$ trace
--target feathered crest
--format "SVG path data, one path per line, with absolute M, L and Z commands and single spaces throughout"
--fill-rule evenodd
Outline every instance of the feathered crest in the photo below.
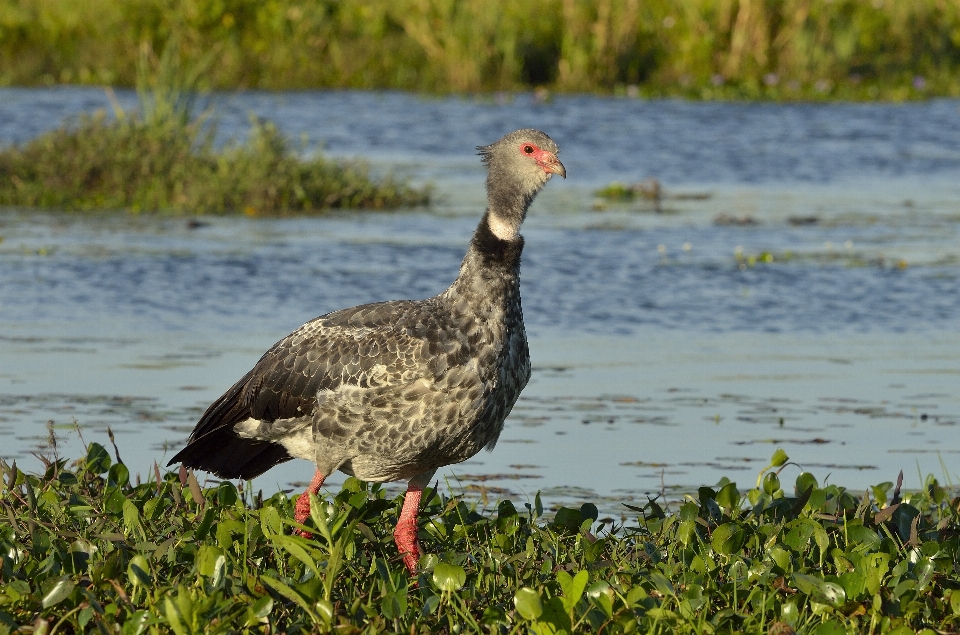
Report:
M 483 146 L 477 146 L 478 153 L 483 163 L 489 163 L 493 152 L 493 144 L 489 145 Z

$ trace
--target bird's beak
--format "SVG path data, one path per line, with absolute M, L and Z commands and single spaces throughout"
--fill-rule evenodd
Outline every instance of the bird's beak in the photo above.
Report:
M 565 167 L 554 154 L 545 151 L 537 162 L 545 172 L 549 174 L 557 174 L 565 179 L 566 175 Z

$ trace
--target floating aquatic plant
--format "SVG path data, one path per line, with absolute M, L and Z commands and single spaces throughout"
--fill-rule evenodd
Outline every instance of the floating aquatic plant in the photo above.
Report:
M 802 472 L 788 492 L 779 475 L 789 459 L 779 450 L 762 472 L 759 486 L 742 492 L 729 480 L 701 489 L 671 510 L 656 500 L 629 508 L 635 522 L 620 525 L 598 520 L 597 508 L 590 503 L 545 515 L 539 496 L 523 510 L 504 500 L 494 509 L 480 508 L 434 490 L 426 491 L 421 537 L 426 550 L 417 579 L 410 579 L 392 547 L 393 518 L 401 505 L 379 486 L 348 479 L 339 492 L 313 500 L 310 540 L 291 535 L 293 504 L 283 491 L 265 498 L 248 483 L 241 490 L 228 481 L 203 488 L 191 472 L 163 473 L 157 468 L 147 482 L 133 481 L 125 465 L 95 442 L 79 461 L 48 460 L 43 474 L 30 474 L 0 461 L 0 632 L 220 633 L 229 632 L 457 633 L 461 632 L 610 633 L 719 633 L 723 632 L 892 633 L 952 631 L 960 613 L 960 527 L 957 500 L 931 476 L 921 492 L 907 493 L 886 482 L 859 496 L 836 485 L 821 485 L 812 474 Z

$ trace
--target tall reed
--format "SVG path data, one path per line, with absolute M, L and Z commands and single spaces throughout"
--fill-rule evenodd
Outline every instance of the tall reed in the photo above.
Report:
M 931 94 L 960 94 L 960 3 L 941 0 L 667 0 L 487 0 L 483 2 L 448 0 L 138 0 L 128 2 L 55 0 L 0 0 L 0 82 L 8 84 L 78 83 L 134 84 L 141 42 L 157 47 L 172 36 L 179 37 L 183 56 L 197 60 L 216 52 L 211 78 L 213 87 L 305 88 L 310 87 L 402 88 L 435 91 L 507 90 L 541 85 L 564 91 L 609 90 L 634 84 L 650 94 L 686 94 L 692 96 L 881 96 L 898 98 Z

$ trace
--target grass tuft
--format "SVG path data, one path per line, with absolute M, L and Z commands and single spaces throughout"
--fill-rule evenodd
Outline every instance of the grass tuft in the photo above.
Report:
M 305 142 L 295 147 L 270 122 L 253 119 L 246 142 L 215 149 L 211 108 L 195 115 L 202 80 L 212 57 L 188 66 L 181 61 L 177 40 L 171 40 L 158 59 L 146 45 L 140 51 L 137 86 L 139 112 L 127 113 L 114 101 L 114 118 L 101 113 L 82 116 L 27 143 L 0 150 L 0 205 L 68 210 L 128 210 L 135 212 L 280 214 L 285 213 L 314 213 L 336 208 L 388 209 L 429 204 L 429 189 L 416 189 L 392 177 L 372 178 L 364 163 L 334 161 L 309 151 Z
M 134 118 L 115 120 L 100 114 L 81 118 L 21 146 L 0 150 L 0 205 L 78 210 L 103 210 L 126 209 L 133 212 L 212 213 L 280 214 L 290 212 L 313 213 L 336 208 L 385 209 L 428 204 L 429 194 L 391 178 L 372 179 L 363 163 L 337 162 L 318 156 L 301 159 L 302 147 L 297 152 L 272 123 L 253 120 L 247 143 L 214 150 L 210 134 L 194 122 L 185 126 L 170 120 L 149 124 Z
M 544 517 L 540 498 L 520 511 L 509 500 L 488 511 L 432 490 L 425 491 L 420 534 L 426 551 L 417 580 L 409 579 L 393 545 L 392 532 L 401 505 L 379 486 L 348 479 L 339 493 L 313 501 L 312 541 L 290 535 L 294 502 L 281 492 L 268 498 L 226 482 L 202 489 L 191 472 L 159 473 L 147 483 L 131 483 L 129 471 L 98 444 L 89 445 L 86 457 L 69 465 L 65 460 L 49 461 L 43 474 L 28 474 L 0 460 L 0 632 L 99 632 L 424 633 L 494 632 L 499 633 L 914 633 L 953 632 L 960 609 L 960 525 L 956 500 L 931 477 L 921 492 L 906 494 L 889 482 L 858 496 L 836 485 L 821 486 L 811 474 L 800 473 L 791 496 L 782 488 L 778 468 L 788 463 L 784 453 L 776 453 L 755 487 L 744 493 L 726 481 L 690 497 L 671 513 L 654 501 L 633 510 L 637 525 L 624 527 L 599 519 L 592 503 Z

